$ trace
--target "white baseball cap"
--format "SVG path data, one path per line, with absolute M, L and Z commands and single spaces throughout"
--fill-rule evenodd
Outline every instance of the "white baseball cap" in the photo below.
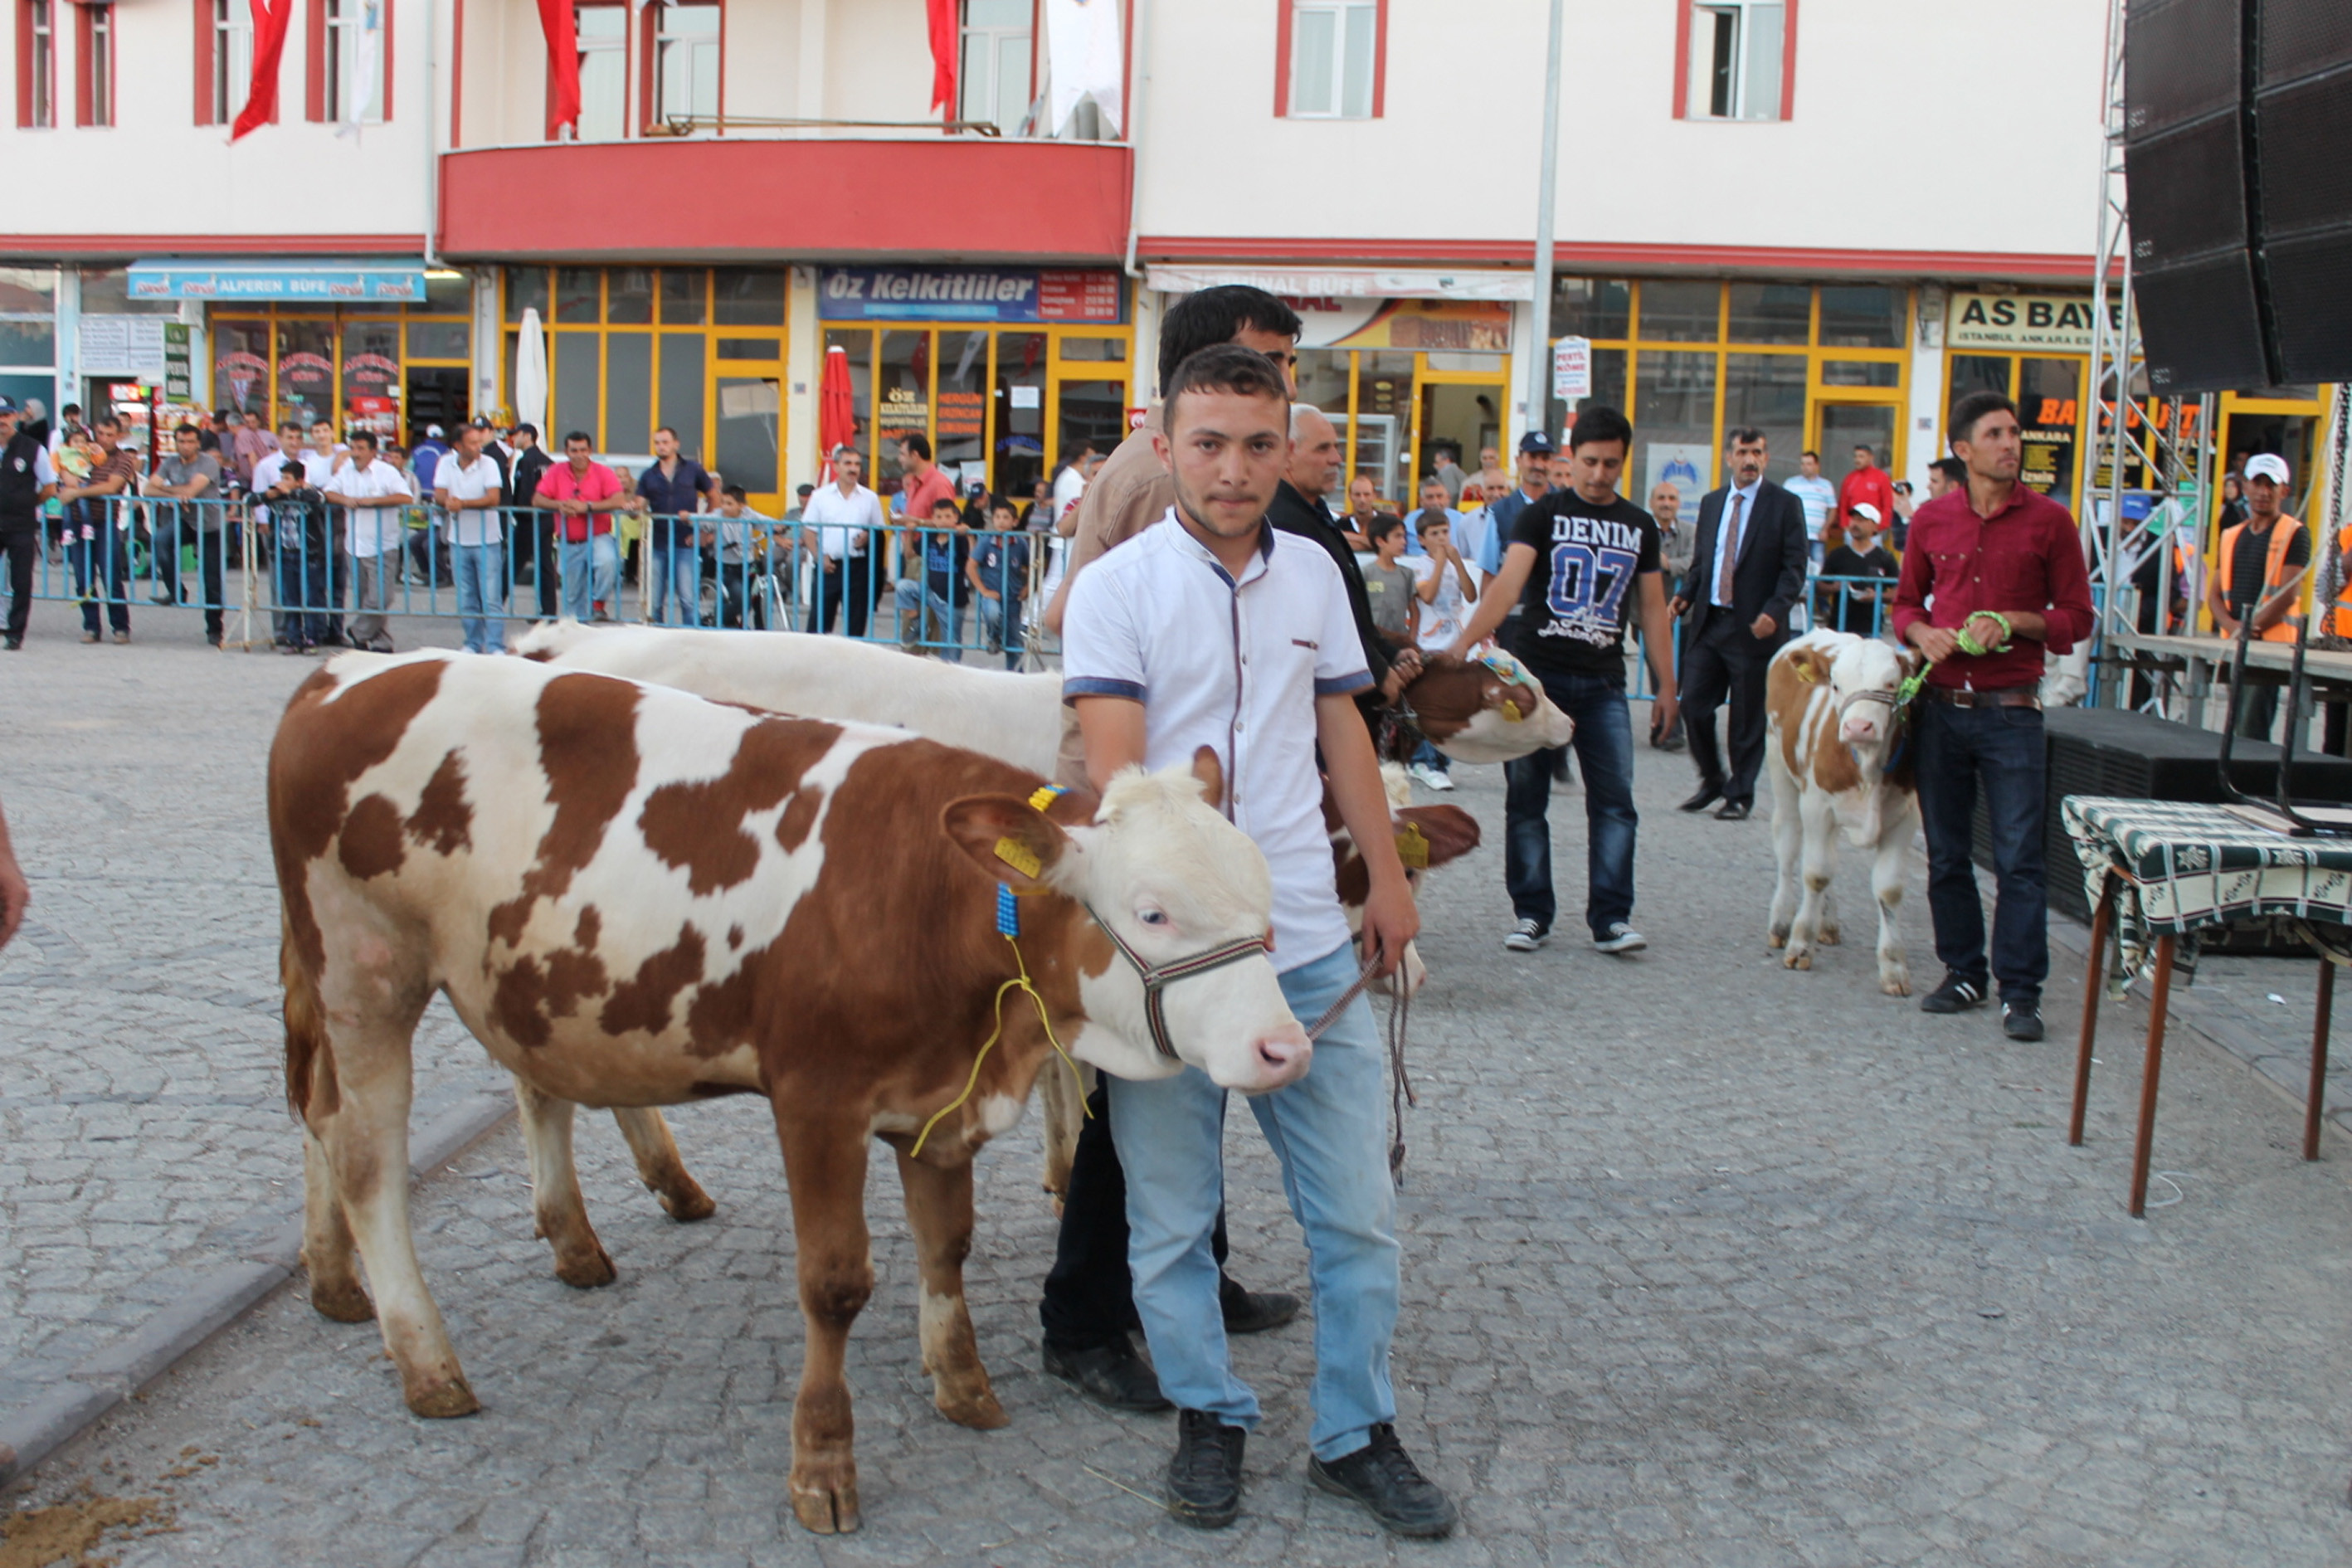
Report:
M 2243 472 L 2246 479 L 2263 478 L 2281 485 L 2290 483 L 2289 468 L 2282 457 L 2273 454 L 2264 453 L 2252 456 L 2246 462 Z
M 1874 505 L 1868 503 L 1857 503 L 1850 509 L 1852 515 L 1866 521 L 1876 527 L 1882 521 L 1878 510 Z
M 446 437 L 443 427 L 436 424 L 428 426 L 426 431 L 427 437 L 431 439 L 441 439 Z

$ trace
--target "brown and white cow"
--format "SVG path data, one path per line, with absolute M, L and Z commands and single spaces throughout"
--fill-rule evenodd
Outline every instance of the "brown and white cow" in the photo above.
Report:
M 1918 668 L 1919 656 L 1879 640 L 1820 629 L 1786 644 L 1774 657 L 1768 674 L 1768 764 L 1775 796 L 1773 835 L 1779 871 L 1769 926 L 1769 944 L 1786 950 L 1786 967 L 1809 970 L 1816 944 L 1833 945 L 1841 939 L 1832 895 L 1839 838 L 1873 853 L 1872 884 L 1879 913 L 1877 953 L 1881 990 L 1891 995 L 1908 995 L 1911 987 L 1897 921 L 1907 852 L 1918 820 L 1908 725 L 1895 701 L 1901 683 Z
M 515 651 L 529 658 L 677 688 L 709 699 L 797 715 L 893 725 L 1051 777 L 1058 766 L 1066 715 L 1059 675 L 1011 673 L 908 656 L 885 646 L 830 637 L 636 626 L 602 629 L 566 620 L 533 628 L 518 640 Z M 1507 762 L 1543 746 L 1565 744 L 1573 726 L 1516 661 L 1468 662 L 1437 656 L 1408 691 L 1422 727 L 1442 749 L 1465 762 Z M 1058 1199 L 1066 1194 L 1087 1085 L 1062 1077 L 1042 1084 L 1045 1164 L 1043 1185 Z M 1466 812 L 1450 805 L 1412 806 L 1409 791 L 1391 805 L 1398 833 L 1417 832 L 1434 869 L 1478 845 L 1480 830 Z M 701 1217 L 667 1194 L 684 1175 L 668 1134 L 653 1112 L 615 1112 L 639 1160 L 641 1173 L 674 1215 Z M 1353 931 L 1360 929 L 1367 881 L 1361 859 L 1327 796 L 1324 812 L 1332 837 L 1339 892 Z M 1418 951 L 1407 945 L 1401 979 L 1410 994 L 1426 975 Z
M 1155 1078 L 1196 1064 L 1220 1085 L 1255 1093 L 1296 1080 L 1311 1050 L 1261 951 L 1162 994 L 1173 1060 L 1154 1048 L 1141 981 L 1094 921 L 1105 918 L 1148 963 L 1266 937 L 1271 891 L 1264 858 L 1181 771 L 1121 775 L 1101 799 L 1074 793 L 1034 805 L 1035 774 L 894 730 L 775 717 L 654 687 L 520 660 L 437 654 L 339 657 L 297 690 L 268 760 L 268 814 L 283 910 L 289 1098 L 306 1128 L 305 1256 L 317 1310 L 341 1321 L 376 1316 L 415 1413 L 456 1417 L 478 1408 L 413 1253 L 405 1202 L 412 1031 L 436 991 L 518 1081 L 538 1219 L 567 1279 L 610 1275 L 571 1172 L 568 1140 L 574 1104 L 647 1108 L 750 1091 L 772 1100 L 789 1180 L 807 1338 L 789 1489 L 796 1515 L 813 1531 L 851 1530 L 859 1518 L 843 1346 L 873 1282 L 863 1196 L 869 1137 L 895 1148 L 921 1270 L 920 1342 L 940 1411 L 975 1427 L 1003 1424 L 963 1303 L 961 1266 L 972 1232 L 972 1152 L 1014 1121 L 1050 1049 L 1037 1006 L 1012 998 L 999 1045 L 975 1064 L 1016 955 L 995 929 L 998 882 L 1023 891 L 1020 950 L 1055 1035 L 1080 1059 L 1128 1078 Z M 917 1130 L 953 1104 L 919 1153 Z

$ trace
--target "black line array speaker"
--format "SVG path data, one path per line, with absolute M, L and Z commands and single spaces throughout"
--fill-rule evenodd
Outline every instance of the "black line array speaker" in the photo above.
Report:
M 2126 158 L 2133 244 L 2134 292 L 2154 391 L 2179 394 L 2352 378 L 2352 4 L 2345 0 L 2129 0 L 2126 37 Z

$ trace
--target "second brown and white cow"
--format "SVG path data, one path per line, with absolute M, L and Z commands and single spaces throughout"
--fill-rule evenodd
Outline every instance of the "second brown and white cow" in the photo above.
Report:
M 1909 994 L 1910 984 L 1898 917 L 1907 852 L 1918 820 L 1908 723 L 1898 700 L 1901 684 L 1919 668 L 1919 656 L 1877 640 L 1824 629 L 1793 640 L 1776 653 L 1768 672 L 1768 765 L 1776 801 L 1772 830 L 1779 871 L 1768 929 L 1769 944 L 1786 950 L 1787 967 L 1810 969 L 1815 946 L 1836 944 L 1841 937 L 1832 891 L 1840 838 L 1873 855 L 1872 884 L 1878 909 L 1877 954 L 1881 990 L 1891 995 Z
M 859 1520 L 845 1341 L 873 1285 L 863 1194 L 870 1138 L 895 1147 L 921 1274 L 920 1344 L 942 1413 L 976 1427 L 1003 1424 L 962 1302 L 961 1266 L 972 1230 L 971 1153 L 1017 1118 L 1054 1035 L 1077 1058 L 1126 1078 L 1157 1078 L 1194 1064 L 1222 1086 L 1257 1093 L 1297 1079 L 1312 1050 L 1267 962 L 1270 876 L 1255 846 L 1201 798 L 1216 769 L 1124 773 L 1103 795 L 1041 794 L 1035 774 L 893 730 L 774 717 L 655 687 L 514 659 L 351 654 L 325 666 L 293 696 L 270 751 L 267 804 L 284 921 L 288 1089 L 306 1137 L 305 1255 L 316 1309 L 339 1321 L 375 1317 L 415 1413 L 456 1417 L 478 1408 L 416 1263 L 406 1213 L 412 1033 L 436 992 L 518 1082 L 539 1223 L 565 1270 L 610 1275 L 571 1172 L 568 1141 L 573 1106 L 656 1107 L 748 1091 L 771 1100 L 788 1174 L 807 1341 L 794 1416 L 790 1500 L 812 1531 L 848 1531 Z M 1162 992 L 1165 1047 L 1156 1045 L 1142 980 L 1097 921 L 1152 965 L 1220 949 L 1224 967 Z M 998 885 L 1021 891 L 1019 952 L 997 932 Z M 1024 965 L 1039 1000 L 1002 994 Z

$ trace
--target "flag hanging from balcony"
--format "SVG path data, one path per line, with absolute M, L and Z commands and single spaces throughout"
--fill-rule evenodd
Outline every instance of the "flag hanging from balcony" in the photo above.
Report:
M 278 0 L 273 10 L 264 0 L 249 0 L 252 33 L 252 70 L 247 104 L 233 123 L 231 142 L 276 118 L 281 56 L 289 27 L 293 0 Z
M 538 6 L 548 47 L 550 65 L 547 132 L 551 139 L 564 126 L 572 127 L 576 137 L 581 107 L 578 47 L 573 0 L 538 0 Z
M 931 107 L 943 110 L 943 118 L 950 120 L 957 118 L 957 68 L 959 43 L 959 0 L 927 0 L 929 44 L 934 64 Z

